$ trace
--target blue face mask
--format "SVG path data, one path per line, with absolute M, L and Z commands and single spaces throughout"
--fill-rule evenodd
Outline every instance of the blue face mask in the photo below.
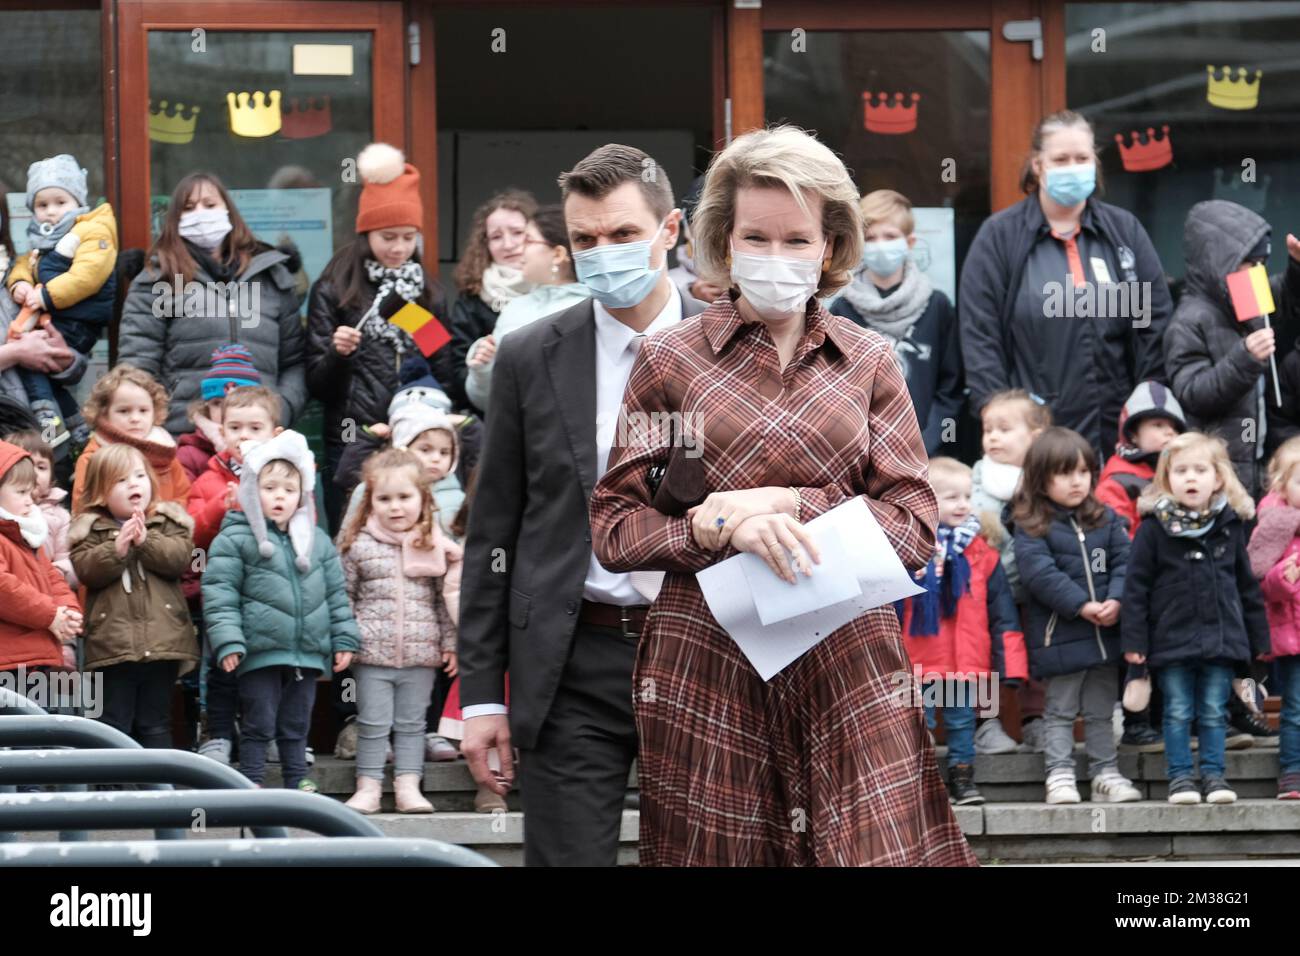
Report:
M 590 291 L 592 297 L 608 308 L 630 308 L 642 302 L 655 286 L 664 267 L 650 269 L 651 248 L 664 229 L 666 217 L 652 239 L 625 243 L 611 243 L 573 252 L 572 257 L 577 279 Z
M 894 275 L 903 264 L 908 254 L 908 247 L 906 238 L 888 240 L 868 241 L 863 244 L 862 262 L 866 269 L 873 274 L 882 278 Z
M 1063 206 L 1073 206 L 1087 199 L 1095 190 L 1096 168 L 1094 163 L 1080 163 L 1066 166 L 1047 168 L 1045 179 L 1045 187 L 1048 194 L 1053 200 Z

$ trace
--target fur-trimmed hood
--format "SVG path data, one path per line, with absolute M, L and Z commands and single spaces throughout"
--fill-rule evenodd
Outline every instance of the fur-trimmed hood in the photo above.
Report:
M 69 527 L 68 538 L 69 547 L 73 547 L 87 538 L 93 530 L 99 529 L 110 530 L 121 526 L 105 509 L 93 508 L 76 516 Z M 175 502 L 164 500 L 157 502 L 146 521 L 146 525 L 159 524 L 168 519 L 183 527 L 186 531 L 192 533 L 194 526 L 194 521 L 182 506 Z

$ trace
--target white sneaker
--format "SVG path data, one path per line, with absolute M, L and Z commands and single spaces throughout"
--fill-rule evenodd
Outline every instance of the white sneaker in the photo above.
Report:
M 1076 784 L 1074 771 L 1069 769 L 1059 769 L 1051 772 L 1048 776 L 1046 782 L 1046 803 L 1051 804 L 1074 804 L 1082 801 Z
M 224 738 L 210 738 L 199 745 L 198 751 L 200 755 L 207 757 L 227 766 L 231 764 L 232 741 Z
M 1111 802 L 1116 803 L 1138 801 L 1142 799 L 1142 793 L 1126 778 L 1115 769 L 1111 769 L 1095 776 L 1091 782 L 1091 801 L 1096 802 Z
M 312 747 L 309 746 L 305 748 L 305 761 L 307 766 L 314 766 L 315 760 L 315 755 Z
M 1019 748 L 1026 752 L 1040 753 L 1044 752 L 1044 720 L 1040 718 L 1022 726 L 1022 742 Z
M 434 733 L 427 733 L 426 738 L 426 760 L 438 762 L 456 761 L 459 756 L 459 751 L 450 741 L 443 737 Z
M 1016 752 L 1020 747 L 1015 740 L 1008 735 L 1002 725 L 999 718 L 992 718 L 979 725 L 974 736 L 976 754 L 1004 754 Z

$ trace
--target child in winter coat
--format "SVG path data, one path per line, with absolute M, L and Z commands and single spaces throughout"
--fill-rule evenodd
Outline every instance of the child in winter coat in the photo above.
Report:
M 451 525 L 464 500 L 464 492 L 456 476 L 457 461 L 459 456 L 459 429 L 451 416 L 436 410 L 424 401 L 405 400 L 394 408 L 387 424 L 391 447 L 411 451 L 423 463 L 427 475 L 433 483 L 432 491 L 439 524 L 445 534 L 452 535 Z M 352 492 L 345 514 L 344 526 L 353 519 L 362 502 L 363 488 L 359 484 Z
M 53 565 L 43 549 L 48 529 L 43 515 L 32 499 L 38 478 L 30 455 L 19 447 L 0 440 L 0 671 L 12 671 L 75 667 L 75 653 L 70 653 L 83 624 L 81 606 L 61 574 Z
M 1073 727 L 1078 715 L 1084 718 L 1092 801 L 1116 802 L 1139 800 L 1142 795 L 1118 770 L 1112 719 L 1119 692 L 1119 621 L 1130 543 L 1121 518 L 1097 500 L 1093 492 L 1097 476 L 1096 454 L 1090 442 L 1073 430 L 1056 426 L 1046 429 L 1030 446 L 1013 506 L 1017 563 L 1028 599 L 1026 635 L 1032 675 L 1046 681 L 1044 721 L 1047 803 L 1077 803 L 1081 799 L 1076 784 Z
M 1141 382 L 1129 397 L 1120 413 L 1119 436 L 1114 453 L 1107 461 L 1101 473 L 1096 492 L 1097 499 L 1112 509 L 1126 522 L 1130 540 L 1135 537 L 1142 518 L 1136 505 L 1140 494 L 1152 481 L 1160 454 L 1173 438 L 1187 430 L 1181 407 L 1167 387 L 1157 382 Z
M 134 737 L 143 747 L 172 748 L 171 724 L 172 689 L 179 675 L 193 668 L 199 657 L 194 633 L 179 580 L 192 561 L 191 520 L 179 504 L 157 498 L 157 479 L 140 450 L 129 445 L 115 444 L 101 449 L 87 466 L 82 509 L 69 529 L 73 564 L 86 590 L 85 667 L 103 674 L 103 722 Z
M 54 463 L 54 452 L 38 431 L 22 431 L 4 435 L 4 440 L 21 448 L 30 455 L 37 474 L 37 482 L 33 498 L 45 517 L 49 532 L 44 548 L 48 556 L 73 590 L 80 587 L 70 559 L 68 532 L 72 518 L 63 502 L 69 495 L 64 489 L 52 486 Z
M 202 582 L 203 605 L 209 640 L 222 669 L 238 674 L 241 719 L 240 768 L 247 778 L 260 785 L 264 777 L 267 747 L 272 738 L 277 741 L 285 788 L 316 792 L 316 785 L 306 777 L 306 740 L 318 677 L 332 667 L 337 672 L 348 667 L 360 642 L 337 552 L 326 535 L 316 531 L 314 498 L 315 462 L 302 434 L 286 430 L 263 443 L 244 448 L 238 496 L 242 511 L 228 511 L 210 550 Z
M 950 789 L 954 803 L 961 805 L 985 802 L 974 783 L 976 723 L 976 680 L 989 681 L 996 696 L 1000 679 L 1015 683 L 1028 676 L 1026 654 L 1018 614 L 996 550 L 990 543 L 970 505 L 971 468 L 949 457 L 931 458 L 928 470 L 939 508 L 937 553 L 918 575 L 927 592 L 903 601 L 902 631 L 907 652 L 924 687 L 926 720 L 932 731 L 935 725 L 934 707 L 928 701 L 938 686 L 942 688 Z M 993 525 L 991 534 L 1001 535 L 1001 525 Z
M 962 367 L 955 312 L 947 296 L 936 288 L 908 254 L 916 242 L 912 202 L 896 191 L 884 189 L 865 194 L 860 201 L 865 233 L 862 268 L 829 310 L 887 338 L 909 388 L 928 455 L 935 455 L 951 438 L 944 439 L 945 422 L 957 420 L 963 401 Z
M 216 348 L 212 355 L 212 369 L 204 377 L 200 386 L 200 397 L 188 407 L 188 417 L 195 426 L 195 432 L 182 434 L 178 440 L 178 458 L 192 484 L 207 470 L 208 461 L 226 448 L 222 428 L 224 396 L 234 388 L 260 386 L 262 382 L 261 374 L 253 364 L 253 357 L 245 346 L 235 343 Z M 271 417 L 278 421 L 281 407 L 277 404 Z
M 353 670 L 357 683 L 358 727 L 356 792 L 347 804 L 365 814 L 378 812 L 387 744 L 392 733 L 395 765 L 394 785 L 398 812 L 432 813 L 432 806 L 420 793 L 425 755 L 426 714 L 437 668 L 456 675 L 456 622 L 458 615 L 462 549 L 442 533 L 436 522 L 429 478 L 422 462 L 410 452 L 390 448 L 371 457 L 364 468 L 362 505 L 340 534 L 339 547 L 348 593 L 361 635 L 361 646 Z
M 1300 800 L 1300 437 L 1293 437 L 1282 444 L 1271 459 L 1269 470 L 1269 491 L 1258 507 L 1258 521 L 1247 548 L 1254 576 L 1261 581 L 1271 642 L 1270 659 L 1276 661 L 1283 703 L 1280 722 L 1278 799 Z
M 112 318 L 115 295 L 118 241 L 115 217 L 111 206 L 104 202 L 92 211 L 88 206 L 86 172 L 71 155 L 61 154 L 29 165 L 25 202 L 33 217 L 28 230 L 31 254 L 17 259 L 6 281 L 12 298 L 24 308 L 21 327 L 10 326 L 10 338 L 30 333 L 39 325 L 52 324 L 79 358 L 81 373 L 101 330 L 107 328 Z M 75 419 L 77 408 L 67 388 L 78 381 L 61 374 L 57 382 L 43 373 L 21 368 L 17 370 L 42 430 L 56 448 L 71 436 L 64 418 Z
M 1189 431 L 1170 442 L 1161 455 L 1152 484 L 1139 499 L 1139 511 L 1147 516 L 1134 539 L 1122 614 L 1122 640 L 1126 661 L 1153 668 L 1164 698 L 1163 720 L 1169 803 L 1208 803 L 1230 803 L 1237 797 L 1224 778 L 1226 710 L 1235 668 L 1269 653 L 1268 623 L 1259 587 L 1250 566 L 1243 523 L 1254 517 L 1254 504 L 1237 477 L 1222 439 Z M 1195 720 L 1199 744 L 1201 787 L 1192 779 L 1191 725 Z
M 241 451 L 247 443 L 255 444 L 269 439 L 284 430 L 278 424 L 282 401 L 271 389 L 258 385 L 244 385 L 229 389 L 220 400 L 221 428 L 221 450 L 209 458 L 203 472 L 196 478 L 187 495 L 186 509 L 194 522 L 194 541 L 197 549 L 207 551 L 217 534 L 228 510 L 238 507 L 237 494 L 243 458 Z M 230 763 L 234 744 L 236 715 L 238 708 L 238 683 L 236 677 L 222 669 L 213 658 L 207 637 L 198 575 L 187 575 L 184 585 L 192 616 L 199 628 L 203 655 L 200 668 L 200 678 L 204 689 L 205 735 L 199 746 L 199 753 L 226 764 Z
M 1130 541 L 1135 537 L 1141 520 L 1137 506 L 1139 495 L 1151 482 L 1160 453 L 1176 435 L 1187 430 L 1181 408 L 1169 389 L 1158 381 L 1139 382 L 1119 413 L 1119 435 L 1115 453 L 1110 457 L 1102 470 L 1096 493 L 1098 500 L 1114 510 L 1126 523 Z M 1153 690 L 1149 706 L 1138 714 L 1124 709 L 1124 729 L 1120 747 L 1127 752 L 1163 752 L 1163 736 L 1152 724 L 1153 716 L 1158 724 L 1160 714 L 1158 690 Z
M 1051 411 L 1047 405 L 1023 389 L 1009 389 L 990 396 L 981 410 L 983 457 L 975 464 L 973 472 L 972 507 L 975 514 L 984 516 L 981 523 L 1007 525 L 1011 500 L 1019 483 L 1026 453 L 1033 440 L 1052 423 Z M 1042 752 L 1043 689 L 1039 682 L 1029 679 L 1020 688 L 1019 701 L 1024 747 L 1033 752 Z M 1018 747 L 1002 727 L 1000 718 L 995 717 L 981 725 L 977 734 L 977 752 L 993 754 L 1011 752 Z M 1015 603 L 1021 606 L 1026 599 L 1019 581 L 1012 533 L 1008 529 L 998 543 L 1002 566 Z
M 156 474 L 158 486 L 158 499 L 185 504 L 190 482 L 177 457 L 177 444 L 161 426 L 168 412 L 167 394 L 162 385 L 149 374 L 132 366 L 120 364 L 97 380 L 83 409 L 83 414 L 93 433 L 76 463 L 72 493 L 72 511 L 78 514 L 82 509 L 80 503 L 87 467 L 99 448 L 116 443 L 128 444 L 141 451 Z

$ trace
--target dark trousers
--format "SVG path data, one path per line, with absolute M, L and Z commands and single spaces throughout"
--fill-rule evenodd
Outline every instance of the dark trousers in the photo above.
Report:
M 315 695 L 318 670 L 280 665 L 256 669 L 239 675 L 238 686 L 242 718 L 240 741 L 240 770 L 251 781 L 260 784 L 264 779 L 267 746 L 272 739 L 277 741 L 285 788 L 294 789 L 307 775 L 306 742 Z
M 526 823 L 525 866 L 611 866 L 616 864 L 623 807 L 630 772 L 637 750 L 632 677 L 638 639 L 623 637 L 619 630 L 578 625 L 551 709 L 534 748 L 520 752 L 519 781 Z
M 173 748 L 171 728 L 172 689 L 177 679 L 180 662 L 172 661 L 133 662 L 110 665 L 100 669 L 103 679 L 101 721 L 129 735 L 146 748 Z
M 226 672 L 220 665 L 220 661 L 215 658 L 207 638 L 206 626 L 200 614 L 195 617 L 201 634 L 203 653 L 210 659 L 206 677 L 206 689 L 205 704 L 207 715 L 207 736 L 235 741 L 235 724 L 239 700 L 239 682 L 235 672 Z

